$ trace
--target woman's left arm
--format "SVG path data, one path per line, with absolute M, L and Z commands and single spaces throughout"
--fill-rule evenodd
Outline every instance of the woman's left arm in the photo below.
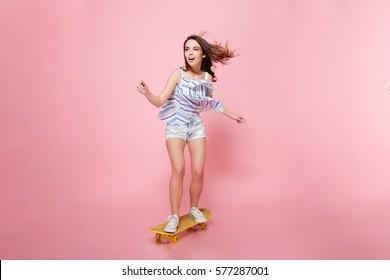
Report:
M 217 101 L 212 99 L 212 101 L 211 102 L 207 102 L 207 106 L 205 107 L 208 107 L 234 120 L 238 123 L 244 123 L 245 121 L 246 120 L 242 117 L 233 113 L 229 110 L 225 108 L 224 107 L 220 101 Z M 208 80 L 213 83 L 211 75 L 209 75 Z M 212 96 L 213 95 L 209 96 L 212 97 Z
M 238 123 L 244 123 L 245 121 L 245 119 L 241 116 L 237 115 L 233 113 L 229 110 L 225 108 L 224 107 L 224 112 L 223 110 L 222 114 L 232 119 L 233 120 L 234 120 Z

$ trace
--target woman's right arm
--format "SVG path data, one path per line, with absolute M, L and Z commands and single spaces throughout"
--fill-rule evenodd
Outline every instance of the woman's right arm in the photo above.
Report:
M 151 104 L 157 107 L 161 107 L 170 96 L 173 92 L 176 86 L 180 81 L 181 74 L 179 69 L 177 69 L 173 71 L 169 77 L 167 82 L 162 92 L 158 96 L 151 93 L 149 89 L 147 84 L 143 81 L 141 80 L 137 85 L 137 91 L 143 94 Z

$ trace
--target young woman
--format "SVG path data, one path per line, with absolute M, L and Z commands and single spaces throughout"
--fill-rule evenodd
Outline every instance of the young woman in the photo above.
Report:
M 166 86 L 159 95 L 152 94 L 144 81 L 140 81 L 137 86 L 137 91 L 143 94 L 150 103 L 157 107 L 162 107 L 159 113 L 159 118 L 167 123 L 166 134 L 166 144 L 172 167 L 172 171 L 169 186 L 171 214 L 168 218 L 168 223 L 164 230 L 168 232 L 175 232 L 179 224 L 179 211 L 183 190 L 183 183 L 185 168 L 184 148 L 188 144 L 191 160 L 191 170 L 192 180 L 190 186 L 190 210 L 189 215 L 198 222 L 205 222 L 206 218 L 198 208 L 198 204 L 203 186 L 203 177 L 205 160 L 206 142 L 205 128 L 199 114 L 201 111 L 212 110 L 218 112 L 240 123 L 244 122 L 244 118 L 231 112 L 223 106 L 221 102 L 212 99 L 212 93 L 215 88 L 212 83 L 217 80 L 212 68 L 214 62 L 225 64 L 236 55 L 229 48 L 218 43 L 211 44 L 199 35 L 190 35 L 184 42 L 184 54 L 185 66 L 174 70 L 169 77 Z

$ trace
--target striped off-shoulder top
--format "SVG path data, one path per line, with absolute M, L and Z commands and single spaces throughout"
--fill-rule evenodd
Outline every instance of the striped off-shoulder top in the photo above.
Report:
M 209 73 L 206 72 L 205 79 L 195 79 L 189 80 L 184 77 L 183 69 L 180 69 L 181 73 L 181 80 L 170 97 L 166 101 L 163 105 L 158 115 L 161 120 L 165 121 L 169 124 L 186 124 L 191 122 L 200 112 L 210 110 L 222 113 L 224 110 L 223 104 L 219 101 L 212 99 L 212 91 L 216 88 L 211 81 L 207 80 Z

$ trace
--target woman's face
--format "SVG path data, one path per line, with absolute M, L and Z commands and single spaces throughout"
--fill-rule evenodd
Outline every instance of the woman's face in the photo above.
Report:
M 201 47 L 197 41 L 193 39 L 189 39 L 185 44 L 184 52 L 185 58 L 187 62 L 193 69 L 194 65 L 195 67 L 199 65 L 199 68 L 202 62 L 203 56 L 202 48 Z

